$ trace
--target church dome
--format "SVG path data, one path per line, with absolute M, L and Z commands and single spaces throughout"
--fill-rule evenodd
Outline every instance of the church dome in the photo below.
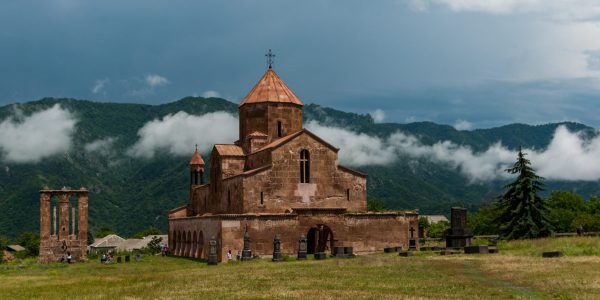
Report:
M 202 165 L 206 164 L 204 162 L 196 147 L 196 149 L 189 163 L 189 165 Z
M 271 67 L 267 71 L 240 104 L 240 107 L 247 104 L 264 103 L 281 103 L 294 104 L 299 106 L 303 106 L 302 102 L 275 72 Z

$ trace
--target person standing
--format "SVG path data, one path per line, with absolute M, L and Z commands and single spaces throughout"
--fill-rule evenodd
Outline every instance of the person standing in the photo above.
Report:
M 232 255 L 232 251 L 230 250 L 228 250 L 227 257 L 228 261 L 231 261 L 233 259 Z

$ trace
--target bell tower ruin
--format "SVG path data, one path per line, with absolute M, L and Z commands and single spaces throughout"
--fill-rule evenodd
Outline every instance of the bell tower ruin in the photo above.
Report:
M 87 245 L 88 223 L 88 190 L 82 187 L 78 190 L 70 190 L 65 187 L 59 190 L 52 190 L 45 186 L 40 192 L 40 237 L 39 262 L 45 263 L 50 262 L 56 262 L 70 253 L 74 261 L 82 261 L 87 259 L 86 249 Z M 70 200 L 71 195 L 77 197 L 77 210 L 75 206 L 70 207 Z M 58 198 L 57 204 L 51 208 L 53 198 Z

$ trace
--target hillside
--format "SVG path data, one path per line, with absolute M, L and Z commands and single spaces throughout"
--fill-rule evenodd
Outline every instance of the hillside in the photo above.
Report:
M 193 149 L 181 156 L 160 152 L 151 159 L 131 157 L 125 153 L 138 139 L 138 130 L 149 121 L 182 111 L 196 115 L 220 111 L 237 114 L 237 104 L 221 99 L 188 97 L 177 101 L 160 105 L 102 103 L 69 99 L 44 99 L 19 105 L 17 113 L 25 116 L 51 107 L 57 103 L 72 112 L 77 119 L 72 149 L 60 155 L 56 155 L 34 163 L 17 163 L 0 160 L 0 212 L 0 235 L 14 237 L 24 231 L 37 231 L 39 212 L 38 190 L 44 185 L 59 188 L 66 185 L 75 188 L 83 186 L 90 188 L 90 227 L 93 231 L 107 226 L 126 236 L 151 225 L 166 229 L 166 214 L 168 210 L 185 203 L 187 198 L 188 170 L 186 166 Z M 464 205 L 472 210 L 498 195 L 504 183 L 496 181 L 472 183 L 453 167 L 423 159 L 402 157 L 391 164 L 353 167 L 369 174 L 368 191 L 370 199 L 379 199 L 391 208 L 419 209 L 423 213 L 447 213 L 451 205 Z M 370 116 L 343 112 L 309 103 L 304 110 L 305 121 L 315 120 L 323 125 L 340 127 L 382 138 L 399 131 L 417 136 L 425 146 L 446 140 L 480 151 L 499 141 L 511 148 L 519 146 L 543 149 L 548 145 L 555 130 L 560 124 L 553 124 L 534 126 L 515 124 L 495 128 L 470 131 L 458 131 L 450 126 L 424 122 L 405 124 L 375 124 Z M 548 182 L 548 188 L 574 189 L 585 196 L 600 194 L 600 185 L 596 182 Z M 112 136 L 115 140 L 109 151 L 99 152 L 85 151 L 85 144 Z M 578 123 L 562 123 L 572 130 L 594 133 L 594 129 Z M 0 107 L 0 121 L 16 113 L 13 106 Z M 205 158 L 210 154 L 202 153 Z

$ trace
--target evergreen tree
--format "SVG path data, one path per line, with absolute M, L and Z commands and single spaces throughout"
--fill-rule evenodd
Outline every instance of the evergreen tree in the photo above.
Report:
M 546 217 L 546 206 L 544 201 L 538 194 L 543 188 L 542 177 L 538 176 L 533 169 L 529 160 L 525 158 L 526 154 L 519 148 L 517 161 L 513 166 L 505 171 L 511 174 L 519 174 L 515 181 L 505 186 L 506 191 L 502 197 L 498 200 L 498 206 L 501 210 L 501 214 L 497 220 L 500 225 L 500 230 L 503 237 L 509 239 L 537 238 L 550 235 L 551 227 Z

